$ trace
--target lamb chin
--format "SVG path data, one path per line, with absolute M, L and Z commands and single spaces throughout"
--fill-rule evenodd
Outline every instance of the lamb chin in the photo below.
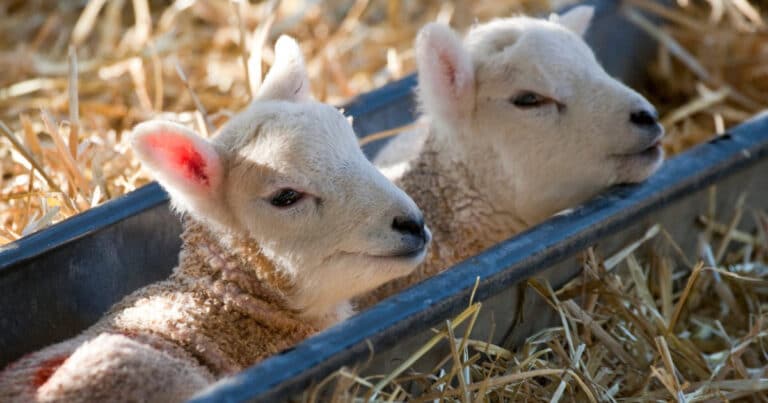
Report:
M 664 154 L 663 148 L 659 145 L 655 145 L 639 153 L 629 156 L 631 158 L 639 164 L 644 165 L 654 165 L 663 160 Z
M 640 182 L 648 178 L 660 168 L 664 160 L 664 151 L 662 145 L 657 145 L 635 154 L 622 156 L 620 160 L 627 177 L 626 183 L 635 183 Z
M 405 275 L 413 271 L 417 266 L 423 262 L 427 254 L 428 248 L 424 246 L 420 251 L 404 255 L 387 257 L 380 257 L 376 259 L 383 259 L 387 261 L 387 265 L 394 269 L 402 275 Z

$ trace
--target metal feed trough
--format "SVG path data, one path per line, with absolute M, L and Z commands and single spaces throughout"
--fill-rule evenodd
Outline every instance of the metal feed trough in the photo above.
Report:
M 615 188 L 569 213 L 560 215 L 385 301 L 356 316 L 201 392 L 194 401 L 283 401 L 342 366 L 367 360 L 370 346 L 378 353 L 369 370 L 382 374 L 401 362 L 430 336 L 429 328 L 465 309 L 477 278 L 481 279 L 474 298 L 484 303 L 473 336 L 484 340 L 493 332 L 493 342 L 509 345 L 550 323 L 549 308 L 535 297 L 520 298 L 518 285 L 531 276 L 545 277 L 557 287 L 577 273 L 580 265 L 572 256 L 595 243 L 606 256 L 642 236 L 652 223 L 661 222 L 689 255 L 696 248 L 692 228 L 696 215 L 707 209 L 709 185 L 716 185 L 720 211 L 732 205 L 743 191 L 748 191 L 747 204 L 768 207 L 768 115 L 761 115 L 709 143 L 697 147 L 666 162 L 662 170 L 640 186 Z M 154 183 L 0 249 L 0 367 L 28 352 L 72 336 L 96 321 L 111 305 L 136 288 L 167 277 L 178 259 L 180 223 L 168 210 L 166 194 Z M 641 82 L 646 63 L 653 57 L 656 44 L 626 21 L 619 13 L 617 1 L 589 1 L 598 7 L 596 17 L 587 38 L 608 71 L 633 86 Z M 416 78 L 410 77 L 363 96 L 344 108 L 353 117 L 356 130 L 360 136 L 409 123 L 414 119 L 413 87 Z M 368 144 L 365 151 L 371 157 L 381 148 L 383 141 Z M 432 367 L 439 351 L 420 364 Z M 523 321 L 511 326 L 522 309 Z

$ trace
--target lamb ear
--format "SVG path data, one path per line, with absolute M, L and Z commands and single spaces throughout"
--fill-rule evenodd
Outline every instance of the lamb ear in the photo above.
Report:
M 193 211 L 205 211 L 221 192 L 223 167 L 220 156 L 211 143 L 197 135 L 192 131 L 180 125 L 166 121 L 149 121 L 139 124 L 134 128 L 131 139 L 132 147 L 141 161 L 152 173 L 154 177 L 170 194 L 175 204 Z
M 419 93 L 422 106 L 427 114 L 434 115 L 442 119 L 452 120 L 459 119 L 471 111 L 474 100 L 474 71 L 469 53 L 465 50 L 459 37 L 450 27 L 437 23 L 431 23 L 422 28 L 416 39 L 416 56 L 418 68 Z
M 588 29 L 594 15 L 594 7 L 582 5 L 574 7 L 558 17 L 556 20 L 563 26 L 580 36 L 584 35 Z M 550 21 L 555 18 L 550 17 Z
M 262 85 L 259 90 L 257 98 L 263 100 L 267 99 L 293 101 L 300 101 L 309 99 L 310 95 L 309 80 L 301 51 L 297 42 L 292 37 L 285 35 L 281 35 L 277 41 L 275 47 L 275 62 L 267 74 Z

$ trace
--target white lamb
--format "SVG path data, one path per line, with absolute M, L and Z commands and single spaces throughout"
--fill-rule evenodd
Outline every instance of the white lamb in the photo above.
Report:
M 276 45 L 276 63 L 267 76 L 257 100 L 228 123 L 221 133 L 208 142 L 180 125 L 157 121 L 140 124 L 134 131 L 133 145 L 142 161 L 169 192 L 174 206 L 186 215 L 180 264 L 169 279 L 146 287 L 123 299 L 101 320 L 79 336 L 23 357 L 0 373 L 0 402 L 179 401 L 188 397 L 217 378 L 239 371 L 350 315 L 349 298 L 411 271 L 425 256 L 430 235 L 414 202 L 384 177 L 365 158 L 346 119 L 335 108 L 308 100 L 308 81 L 299 48 L 293 40 L 283 36 Z
M 467 258 L 562 210 L 591 198 L 613 184 L 641 182 L 659 168 L 664 158 L 660 142 L 663 132 L 654 107 L 640 95 L 606 74 L 581 36 L 587 29 L 593 14 L 592 7 L 580 6 L 558 17 L 542 20 L 522 16 L 492 21 L 470 29 L 463 43 L 449 27 L 434 23 L 424 27 L 415 42 L 419 81 L 418 95 L 428 129 L 396 138 L 375 162 L 395 177 L 397 182 L 424 211 L 435 241 L 424 265 L 409 276 L 387 284 L 358 301 L 361 306 L 366 306 Z

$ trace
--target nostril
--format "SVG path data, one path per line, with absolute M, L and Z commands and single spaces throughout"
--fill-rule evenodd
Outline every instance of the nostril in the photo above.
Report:
M 412 217 L 404 216 L 395 217 L 392 223 L 392 227 L 394 230 L 403 234 L 416 236 L 419 237 L 425 237 L 424 222 L 422 218 L 417 219 Z
M 655 125 L 658 121 L 658 116 L 655 111 L 643 109 L 635 111 L 630 114 L 630 122 L 638 126 L 648 126 Z

